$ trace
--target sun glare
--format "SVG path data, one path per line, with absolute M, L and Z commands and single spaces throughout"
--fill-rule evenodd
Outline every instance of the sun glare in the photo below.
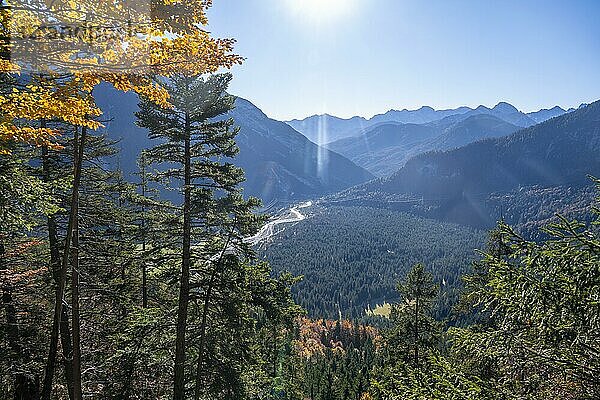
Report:
M 307 19 L 314 23 L 323 22 L 331 22 L 336 19 L 346 16 L 352 13 L 356 5 L 356 0 L 286 0 L 291 10 L 297 17 Z

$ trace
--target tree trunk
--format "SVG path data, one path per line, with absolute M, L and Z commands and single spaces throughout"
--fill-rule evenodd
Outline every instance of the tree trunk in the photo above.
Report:
M 415 367 L 418 367 L 419 360 L 418 347 L 419 346 L 418 341 L 418 324 L 419 302 L 419 298 L 420 297 L 416 296 L 415 301 L 415 313 L 414 318 L 415 316 L 414 327 L 414 359 Z
M 229 246 L 231 238 L 231 234 L 227 240 L 225 246 L 222 251 L 216 264 L 216 265 L 211 274 L 208 287 L 205 295 L 203 307 L 203 312 L 199 342 L 195 381 L 195 400 L 199 400 L 201 395 L 201 389 L 203 357 L 204 352 L 207 323 L 208 312 L 213 289 L 220 265 L 222 265 L 223 258 Z
M 185 116 L 184 147 L 184 194 L 183 217 L 183 238 L 182 261 L 178 307 L 176 333 L 176 348 L 174 372 L 174 389 L 173 396 L 174 400 L 185 400 L 185 360 L 186 346 L 185 339 L 187 327 L 187 319 L 189 300 L 189 285 L 191 261 L 191 167 L 191 133 L 190 118 L 187 112 Z
M 72 268 L 72 279 L 71 283 L 72 299 L 72 323 L 73 345 L 73 361 L 72 365 L 73 373 L 73 400 L 82 400 L 81 365 L 80 328 L 79 295 L 79 190 L 74 192 L 72 208 L 75 209 L 75 218 L 73 226 L 72 253 L 72 258 L 71 262 Z M 75 142 L 78 146 L 79 137 L 76 129 L 75 138 Z M 86 128 L 82 126 L 82 139 L 85 134 Z M 75 164 L 81 164 L 79 158 Z M 77 155 L 78 158 L 82 155 Z
M 60 330 L 60 336 L 63 359 L 65 379 L 70 400 L 73 400 L 73 381 L 72 358 L 73 353 L 70 329 L 70 323 L 67 308 L 63 306 L 61 311 Z M 58 229 L 55 215 L 49 215 L 47 219 L 48 238 L 50 251 L 50 269 L 54 280 L 57 285 L 59 281 L 60 263 L 60 251 L 58 237 Z M 51 168 L 48 151 L 48 149 L 45 145 L 42 149 L 42 157 L 43 179 L 45 183 L 51 182 Z M 42 129 L 46 127 L 45 121 L 42 121 L 41 125 Z
M 142 308 L 148 308 L 147 283 L 147 268 L 145 260 L 146 244 L 146 224 L 145 207 L 146 206 L 142 205 L 141 214 L 141 218 L 142 250 L 142 254 L 144 255 L 144 259 L 142 261 Z M 141 185 L 142 197 L 145 198 L 146 194 L 146 163 L 143 152 L 141 158 L 140 167 Z
M 42 391 L 42 400 L 50 400 L 52 390 L 52 386 L 56 363 L 56 358 L 58 346 L 58 339 L 60 327 L 60 323 L 63 306 L 64 296 L 66 283 L 67 271 L 69 264 L 69 254 L 71 250 L 71 243 L 73 235 L 74 224 L 77 217 L 77 211 L 75 207 L 71 207 L 68 223 L 68 227 L 65 242 L 60 270 L 58 276 L 53 321 L 51 331 L 49 348 Z M 78 144 L 74 151 L 77 155 L 74 161 L 74 177 L 72 187 L 71 200 L 71 204 L 75 203 L 76 197 L 80 187 L 82 167 L 83 153 L 86 136 L 86 130 L 82 130 L 82 134 Z
M 210 305 L 210 297 L 212 294 L 212 290 L 214 283 L 214 279 L 216 275 L 216 267 L 210 279 L 209 286 L 205 295 L 203 307 L 203 312 L 199 342 L 198 355 L 196 368 L 195 385 L 195 400 L 199 400 L 201 395 L 202 372 L 204 345 L 207 325 L 208 309 Z

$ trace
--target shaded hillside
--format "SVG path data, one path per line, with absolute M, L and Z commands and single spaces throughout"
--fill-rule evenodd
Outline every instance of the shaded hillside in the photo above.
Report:
M 587 175 L 600 176 L 600 101 L 586 107 L 523 130 L 504 138 L 484 140 L 450 151 L 421 154 L 409 160 L 403 168 L 389 178 L 375 181 L 349 191 L 337 198 L 385 203 L 391 200 L 413 202 L 407 207 L 437 218 L 479 226 L 490 226 L 498 217 L 503 207 L 502 202 L 490 205 L 490 199 L 509 195 L 515 197 L 513 213 L 518 214 L 534 207 L 540 207 L 539 201 L 527 195 L 527 187 L 548 188 L 559 194 L 572 190 L 571 198 L 590 199 L 582 194 L 589 190 L 590 182 Z M 552 212 L 561 212 L 560 206 Z
M 231 114 L 240 130 L 236 140 L 241 151 L 235 162 L 246 171 L 247 182 L 243 185 L 248 192 L 258 196 L 265 201 L 312 197 L 341 190 L 372 179 L 372 175 L 349 160 L 340 155 L 315 144 L 286 124 L 269 118 L 249 101 L 238 98 L 235 109 Z
M 243 186 L 247 194 L 261 197 L 265 203 L 273 201 L 318 196 L 337 191 L 368 181 L 373 176 L 342 156 L 316 145 L 284 123 L 270 119 L 247 100 L 237 99 L 236 108 L 231 114 L 240 130 L 237 140 L 241 152 L 234 162 L 245 169 L 247 180 Z M 95 90 L 94 95 L 100 107 L 106 113 L 103 117 L 106 121 L 103 131 L 108 133 L 111 138 L 119 140 L 120 153 L 118 161 L 120 167 L 129 179 L 135 179 L 136 160 L 141 150 L 150 147 L 151 141 L 147 136 L 147 132 L 134 124 L 138 100 L 135 94 L 118 92 L 110 87 L 102 85 Z

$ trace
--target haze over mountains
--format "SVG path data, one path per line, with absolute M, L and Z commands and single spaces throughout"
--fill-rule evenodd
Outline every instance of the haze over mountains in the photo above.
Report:
M 389 123 L 378 125 L 360 136 L 342 139 L 324 146 L 343 155 L 378 176 L 387 176 L 395 172 L 403 166 L 408 159 L 418 154 L 434 150 L 446 150 L 465 145 L 482 139 L 505 136 L 515 132 L 522 128 L 490 114 L 473 113 L 465 118 L 456 119 L 452 117 L 448 117 L 440 121 L 422 125 L 412 124 Z

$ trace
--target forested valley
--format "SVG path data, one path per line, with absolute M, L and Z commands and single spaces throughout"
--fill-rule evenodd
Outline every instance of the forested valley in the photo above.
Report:
M 273 239 L 272 243 L 259 247 L 259 254 L 270 262 L 275 272 L 287 271 L 304 278 L 292 288 L 298 303 L 312 316 L 336 319 L 340 316 L 354 318 L 364 317 L 367 311 L 389 302 L 397 301 L 399 297 L 395 287 L 413 265 L 421 262 L 426 264 L 433 273 L 436 283 L 443 289 L 435 310 L 437 319 L 448 318 L 457 297 L 462 275 L 469 271 L 471 264 L 477 257 L 476 249 L 483 249 L 485 242 L 485 233 L 471 228 L 425 219 L 405 213 L 366 207 L 342 207 L 325 204 L 307 208 L 307 220 L 285 229 Z
M 247 145 L 258 128 L 264 144 L 275 126 L 290 135 L 276 146 L 279 165 L 262 158 L 260 171 L 285 183 L 268 194 L 293 196 L 290 182 L 309 193 L 321 196 L 366 180 L 372 175 L 338 154 L 330 153 L 228 93 L 234 76 L 227 70 L 246 61 L 234 52 L 234 40 L 216 38 L 205 28 L 210 0 L 156 0 L 151 13 L 140 13 L 133 4 L 86 1 L 24 2 L 19 8 L 3 2 L 0 81 L 0 400 L 96 399 L 299 400 L 494 399 L 600 399 L 600 182 L 592 177 L 576 177 L 598 187 L 598 192 L 531 187 L 507 202 L 513 205 L 491 230 L 450 223 L 430 214 L 350 202 L 346 196 L 316 200 L 301 216 L 255 246 L 249 241 L 270 219 L 261 200 L 243 191 L 244 180 L 256 171 L 238 166 L 240 137 Z M 52 46 L 52 36 L 33 54 L 26 41 L 11 41 L 10 23 L 27 32 L 33 22 L 80 21 L 82 14 L 93 14 L 97 28 L 120 21 L 141 30 L 123 43 L 102 42 L 74 50 Z M 152 145 L 135 150 L 137 170 L 130 176 L 119 168 L 123 155 L 94 96 L 99 85 L 109 85 L 120 92 L 134 92 L 140 102 L 131 117 Z M 577 125 L 598 143 L 598 103 L 548 124 L 554 133 Z M 341 175 L 321 179 L 319 155 L 330 154 Z M 552 217 L 542 210 L 546 199 L 572 212 Z M 387 190 L 408 170 L 369 184 Z M 519 143 L 538 132 L 535 128 L 497 143 Z M 582 163 L 596 171 L 598 156 L 591 147 Z M 406 162 L 409 168 L 427 157 L 450 159 L 452 151 Z M 285 151 L 301 151 L 292 145 L 305 146 L 308 152 L 286 157 Z M 78 39 L 64 35 L 68 45 L 80 46 Z

